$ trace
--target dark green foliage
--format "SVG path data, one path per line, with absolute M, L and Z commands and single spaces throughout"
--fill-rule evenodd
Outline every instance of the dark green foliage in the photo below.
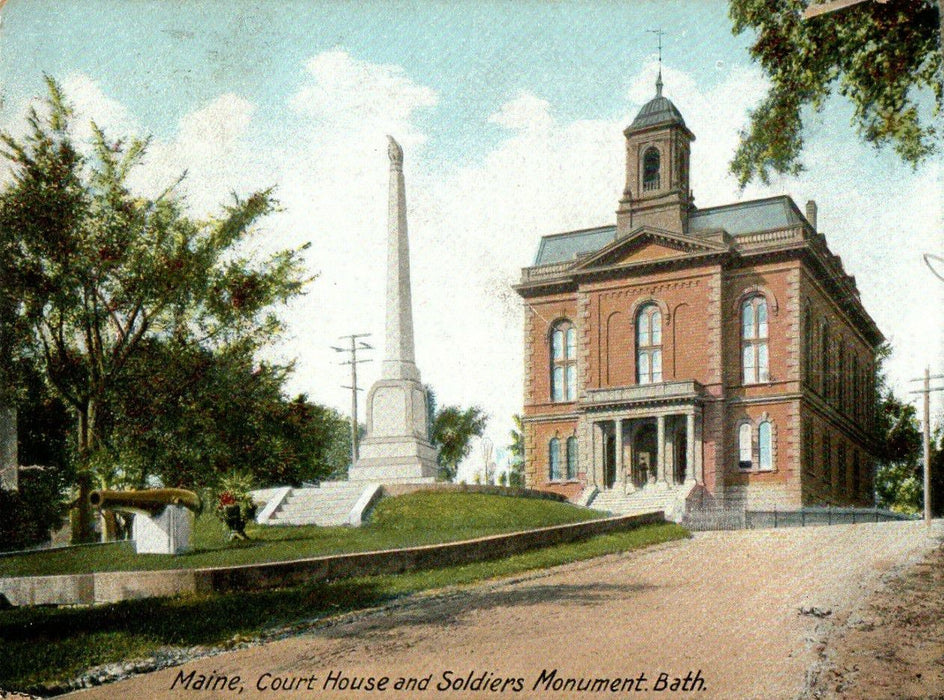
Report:
M 158 476 L 165 485 L 187 487 L 212 485 L 221 474 L 235 470 L 249 472 L 259 486 L 280 485 L 300 485 L 302 481 L 324 478 L 349 462 L 350 440 L 348 422 L 334 410 L 310 402 L 303 394 L 290 401 L 281 395 L 288 368 L 254 362 L 250 350 L 240 345 L 213 352 L 199 346 L 178 346 L 174 340 L 148 342 L 115 389 L 108 433 L 109 460 L 129 479 L 129 485 L 143 485 L 149 476 Z M 139 386 L 149 386 L 147 394 L 141 395 Z
M 879 448 L 877 455 L 878 465 L 875 482 L 876 494 L 879 506 L 902 512 L 915 513 L 920 509 L 923 499 L 922 472 L 922 438 L 921 429 L 914 406 L 899 400 L 889 388 L 885 387 L 878 411 L 878 424 Z
M 481 437 L 487 424 L 487 417 L 479 407 L 473 406 L 466 409 L 456 406 L 448 406 L 436 410 L 432 428 L 432 444 L 438 448 L 439 478 L 444 481 L 451 481 L 455 479 L 459 463 L 470 453 L 472 437 Z
M 57 475 L 54 471 L 42 472 L 32 470 L 24 472 L 20 475 L 18 491 L 8 491 L 0 488 L 0 552 L 22 549 L 41 544 L 48 540 L 50 530 L 62 523 L 63 509 Z
M 886 3 L 866 2 L 810 19 L 801 18 L 809 0 L 730 0 L 730 13 L 735 34 L 747 31 L 755 38 L 750 51 L 771 82 L 770 91 L 758 108 L 751 113 L 749 126 L 741 135 L 741 143 L 730 166 L 742 186 L 755 177 L 767 184 L 771 172 L 797 174 L 802 170 L 804 108 L 821 109 L 830 93 L 837 92 L 850 100 L 854 108 L 853 122 L 860 137 L 876 147 L 890 145 L 905 162 L 915 165 L 940 150 L 941 134 L 934 124 L 944 103 L 944 84 L 939 7 L 935 0 L 894 0 Z

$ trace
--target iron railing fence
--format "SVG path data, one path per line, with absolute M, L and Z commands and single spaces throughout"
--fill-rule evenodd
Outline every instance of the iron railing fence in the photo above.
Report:
M 697 509 L 687 512 L 684 516 L 682 524 L 692 531 L 754 529 L 866 523 L 908 520 L 916 519 L 917 516 L 899 513 L 884 509 L 823 506 L 794 509 L 776 509 L 764 510 L 725 508 L 715 508 Z

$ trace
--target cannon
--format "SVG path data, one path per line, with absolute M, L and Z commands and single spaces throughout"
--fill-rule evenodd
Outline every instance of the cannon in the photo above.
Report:
M 202 512 L 203 504 L 199 495 L 191 490 L 173 488 L 164 488 L 160 489 L 134 490 L 119 491 L 115 490 L 94 490 L 89 495 L 89 501 L 92 507 L 135 513 L 141 513 L 153 516 L 158 515 L 168 505 L 184 507 L 198 514 Z
M 89 503 L 95 508 L 134 513 L 133 536 L 137 553 L 154 553 L 177 554 L 188 550 L 192 525 L 192 517 L 188 510 L 198 515 L 202 510 L 203 504 L 198 494 L 185 489 L 165 488 L 158 489 L 121 491 L 111 490 L 96 490 L 89 493 Z

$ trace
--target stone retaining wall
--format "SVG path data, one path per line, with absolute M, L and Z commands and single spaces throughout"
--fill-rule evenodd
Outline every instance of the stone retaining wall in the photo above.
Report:
M 172 570 L 106 572 L 48 576 L 0 578 L 0 594 L 14 605 L 61 605 L 110 603 L 124 600 L 215 592 L 270 589 L 341 578 L 395 573 L 501 558 L 536 548 L 578 540 L 605 533 L 631 529 L 644 525 L 664 522 L 664 513 L 656 512 L 638 515 L 609 518 L 448 543 L 382 551 L 333 555 L 308 559 L 228 567 Z

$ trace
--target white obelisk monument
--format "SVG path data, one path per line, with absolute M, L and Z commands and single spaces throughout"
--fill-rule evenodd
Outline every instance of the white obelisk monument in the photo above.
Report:
M 381 379 L 372 386 L 367 399 L 367 435 L 361 445 L 360 457 L 349 473 L 349 480 L 385 482 L 433 481 L 437 473 L 437 452 L 428 439 L 427 397 L 415 362 L 405 190 L 402 148 L 389 136 L 388 152 L 390 161 L 389 189 L 385 348 Z

